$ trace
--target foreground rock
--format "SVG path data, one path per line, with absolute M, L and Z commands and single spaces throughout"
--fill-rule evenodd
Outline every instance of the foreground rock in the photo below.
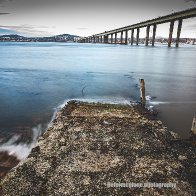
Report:
M 16 156 L 12 155 L 10 155 L 6 152 L 0 152 L 0 180 L 5 176 L 8 171 L 19 163 L 19 161 Z
M 100 104 L 94 104 L 71 102 L 57 114 L 52 127 L 48 129 L 32 151 L 28 158 L 22 162 L 9 173 L 1 183 L 3 195 L 98 195 L 195 195 L 195 153 L 194 148 L 190 144 L 175 138 L 175 134 L 167 130 L 160 121 L 150 119 L 148 114 L 143 114 L 135 107 L 131 106 Z M 158 183 L 151 186 L 161 185 L 160 183 L 172 183 L 173 187 L 163 188 L 154 187 L 154 188 L 143 187 L 147 182 Z M 128 187 L 112 187 L 114 186 L 130 186 Z M 131 183 L 129 184 L 119 184 L 117 183 Z

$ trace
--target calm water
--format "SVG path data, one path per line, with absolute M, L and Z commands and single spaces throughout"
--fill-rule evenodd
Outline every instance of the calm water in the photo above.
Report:
M 87 99 L 111 102 L 119 102 L 128 103 L 130 100 L 135 101 L 139 100 L 139 91 L 138 86 L 139 78 L 144 78 L 146 83 L 146 94 L 153 98 L 147 103 L 159 109 L 159 115 L 161 119 L 169 129 L 179 133 L 181 137 L 187 137 L 190 130 L 193 116 L 196 111 L 196 47 L 192 46 L 182 46 L 177 49 L 164 46 L 149 47 L 139 46 L 131 46 L 88 44 L 44 43 L 0 43 L 0 131 L 6 134 L 10 134 L 14 135 L 16 130 L 22 129 L 24 127 L 35 127 L 39 125 L 43 127 L 50 121 L 55 109 L 66 100 L 73 99 Z

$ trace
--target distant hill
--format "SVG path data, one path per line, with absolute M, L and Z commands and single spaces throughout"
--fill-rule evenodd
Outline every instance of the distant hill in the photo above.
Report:
M 10 34 L 12 35 L 1 35 L 0 38 L 0 42 L 10 41 L 12 42 L 16 41 L 14 42 L 74 42 L 79 38 L 81 37 L 76 35 L 64 34 L 58 35 L 47 37 L 26 37 L 15 34 Z

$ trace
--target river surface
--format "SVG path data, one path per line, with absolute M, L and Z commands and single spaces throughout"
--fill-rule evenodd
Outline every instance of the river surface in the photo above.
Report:
M 126 103 L 139 101 L 139 90 L 138 86 L 140 77 L 145 79 L 146 87 L 146 95 L 149 100 L 147 104 L 156 108 L 159 110 L 159 117 L 169 129 L 176 132 L 183 138 L 188 138 L 193 117 L 196 110 L 196 46 L 180 46 L 179 48 L 163 46 L 147 47 L 143 46 L 92 44 L 60 43 L 0 43 L 0 44 L 0 133 L 14 135 L 19 130 L 27 127 L 44 129 L 50 121 L 57 107 L 66 101 L 72 99 L 77 99 L 118 103 Z

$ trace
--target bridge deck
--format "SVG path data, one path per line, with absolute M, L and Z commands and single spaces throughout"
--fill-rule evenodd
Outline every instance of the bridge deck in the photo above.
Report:
M 160 24 L 177 20 L 181 19 L 185 19 L 193 17 L 196 17 L 196 8 L 192 8 L 192 9 L 185 10 L 180 12 L 173 13 L 168 15 L 159 17 L 151 20 L 149 20 L 135 24 L 131 25 L 116 29 L 109 31 L 104 32 L 99 34 L 94 35 L 96 36 L 100 36 L 107 35 L 115 33 L 119 33 L 119 32 L 133 29 L 145 27 L 149 25 Z

